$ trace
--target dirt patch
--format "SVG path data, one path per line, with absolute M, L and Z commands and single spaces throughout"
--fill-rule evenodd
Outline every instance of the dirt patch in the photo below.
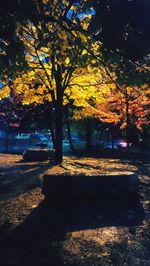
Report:
M 1 195 L 0 200 L 0 248 L 2 253 L 1 262 L 1 266 L 20 266 L 77 265 L 116 265 L 120 266 L 124 265 L 150 265 L 150 170 L 150 163 L 147 161 L 129 161 L 102 159 L 66 157 L 62 166 L 56 166 L 50 167 L 47 162 L 39 163 L 23 163 L 20 156 L 10 155 L 0 155 L 0 187 L 5 189 Z M 69 202 L 63 203 L 51 202 L 47 206 L 43 201 L 44 197 L 41 193 L 42 179 L 43 174 L 47 171 L 54 175 L 62 173 L 66 170 L 71 173 L 82 173 L 91 174 L 121 172 L 131 171 L 137 173 L 141 182 L 140 197 L 138 201 L 114 202 L 110 199 L 107 203 L 97 202 Z

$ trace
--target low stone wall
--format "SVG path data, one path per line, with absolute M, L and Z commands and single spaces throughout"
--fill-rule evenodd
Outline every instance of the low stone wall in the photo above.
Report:
M 23 155 L 23 159 L 26 161 L 41 161 L 50 160 L 54 160 L 54 158 L 55 150 L 51 149 L 52 150 L 46 149 L 28 149 L 24 151 Z
M 101 175 L 97 176 L 77 175 L 62 174 L 58 175 L 52 175 L 48 174 L 44 175 L 43 182 L 43 186 L 42 193 L 45 195 L 45 199 L 52 199 L 56 200 L 67 199 L 93 199 L 105 197 L 106 198 L 110 196 L 127 196 L 132 195 L 137 193 L 139 185 L 138 177 L 133 173 L 127 173 L 129 174 L 115 175 Z

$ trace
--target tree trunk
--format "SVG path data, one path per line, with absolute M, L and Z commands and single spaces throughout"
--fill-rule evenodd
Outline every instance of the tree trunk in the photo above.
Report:
M 61 164 L 63 160 L 63 89 L 62 84 L 61 69 L 59 65 L 57 71 L 57 72 L 55 76 L 56 84 L 56 94 L 55 111 L 55 163 L 57 164 Z
M 127 97 L 126 99 L 126 124 L 127 122 L 126 131 L 126 135 L 127 147 L 127 151 L 126 156 L 127 154 L 127 159 L 129 159 L 130 155 L 130 145 L 129 130 L 130 123 L 129 116 L 129 103 Z
M 65 110 L 66 123 L 67 129 L 67 136 L 69 141 L 70 149 L 70 150 L 75 151 L 75 150 L 72 139 L 70 126 L 69 115 L 69 110 L 67 107 Z
M 9 153 L 8 152 L 9 138 L 8 137 L 9 133 L 8 135 L 8 129 L 6 127 L 5 138 L 5 153 Z
M 115 141 L 114 143 L 115 139 L 114 129 L 114 125 L 111 125 L 111 137 L 112 149 L 112 153 L 114 153 L 114 147 Z
M 58 98 L 56 103 L 55 120 L 55 132 L 56 136 L 55 147 L 55 163 L 57 164 L 61 164 L 63 160 L 63 151 L 62 147 L 63 139 L 63 114 L 62 101 L 62 97 L 58 96 L 60 97 Z
M 55 148 L 55 144 L 56 146 L 55 142 L 56 142 L 54 129 L 52 125 L 50 123 L 50 131 L 52 140 L 53 148 L 54 150 Z
M 89 119 L 86 124 L 86 149 L 90 149 L 92 145 L 91 141 L 92 143 L 92 133 L 91 126 L 91 122 Z
M 72 151 L 76 151 L 75 150 L 72 140 L 71 133 L 69 120 L 67 119 L 66 123 L 67 127 L 68 138 L 70 146 L 70 148 Z

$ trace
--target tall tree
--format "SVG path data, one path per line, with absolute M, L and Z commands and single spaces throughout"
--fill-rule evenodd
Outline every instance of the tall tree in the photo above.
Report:
M 38 89 L 43 88 L 43 80 L 45 88 L 49 92 L 49 96 L 54 104 L 56 119 L 55 127 L 56 131 L 56 159 L 57 163 L 62 163 L 62 111 L 63 101 L 67 87 L 69 87 L 75 72 L 79 65 L 82 69 L 87 66 L 93 57 L 95 60 L 95 65 L 98 61 L 100 67 L 100 71 L 106 73 L 114 84 L 119 87 L 123 85 L 127 86 L 135 84 L 139 86 L 139 80 L 143 82 L 143 78 L 148 81 L 149 77 L 145 75 L 145 71 L 149 70 L 148 64 L 149 60 L 149 19 L 147 15 L 147 11 L 149 6 L 149 1 L 134 0 L 132 1 L 123 0 L 119 1 L 113 1 L 109 0 L 105 1 L 96 1 L 55 0 L 51 1 L 45 0 L 36 0 L 32 1 L 16 0 L 13 8 L 12 4 L 5 6 L 3 14 L 7 14 L 0 28 L 1 32 L 1 73 L 3 73 L 3 81 L 6 82 L 8 75 L 8 68 L 10 74 L 17 70 L 24 72 L 28 69 L 38 75 L 38 83 L 42 85 L 37 86 Z M 13 24 L 12 38 L 9 38 L 8 31 Z M 13 47 L 13 40 L 19 45 L 17 51 Z M 139 10 L 144 14 L 144 21 L 142 22 Z M 34 73 L 32 85 L 37 78 Z M 41 71 L 45 72 L 45 77 L 41 76 Z M 96 49 L 93 49 L 92 42 L 95 43 Z M 24 84 L 27 96 L 27 85 Z M 7 33 L 5 37 L 4 27 Z M 6 64 L 3 64 L 4 59 Z M 32 86 L 30 88 L 32 92 Z
M 104 95 L 103 103 L 99 105 L 95 106 L 97 109 L 96 113 L 95 111 L 95 115 L 97 114 L 102 122 L 109 123 L 116 125 L 118 124 L 120 125 L 120 129 L 125 129 L 126 131 L 127 147 L 127 153 L 129 154 L 130 131 L 131 127 L 135 127 L 139 130 L 142 130 L 143 125 L 147 125 L 150 124 L 149 118 L 150 110 L 150 97 L 149 88 L 146 84 L 141 87 L 142 88 L 134 87 L 134 88 L 122 86 L 122 90 L 117 91 L 119 90 L 117 88 L 110 90 L 105 94 Z
M 84 48 L 86 42 L 89 46 L 91 42 L 90 38 L 85 31 L 85 27 L 88 27 L 89 22 L 92 15 L 89 8 L 87 14 L 84 8 L 84 1 L 80 1 L 80 3 L 76 3 L 76 1 L 64 1 L 66 0 L 59 1 L 37 1 L 37 9 L 39 12 L 39 21 L 34 22 L 21 25 L 19 24 L 17 35 L 20 41 L 24 46 L 24 54 L 27 67 L 31 70 L 26 74 L 22 75 L 22 79 L 30 75 L 30 85 L 27 80 L 23 82 L 22 91 L 27 96 L 29 96 L 32 91 L 35 87 L 35 82 L 36 84 L 38 99 L 41 94 L 41 98 L 47 96 L 53 103 L 53 108 L 55 108 L 55 127 L 56 141 L 55 145 L 56 163 L 62 163 L 62 136 L 63 132 L 62 128 L 63 106 L 63 100 L 65 91 L 69 85 L 74 74 L 79 66 L 84 69 L 89 63 L 91 61 Z M 19 77 L 14 80 L 14 86 L 20 88 L 18 84 Z M 31 101 L 35 101 L 35 98 L 31 100 L 27 97 L 29 102 Z M 28 88 L 30 89 L 30 94 L 29 92 Z

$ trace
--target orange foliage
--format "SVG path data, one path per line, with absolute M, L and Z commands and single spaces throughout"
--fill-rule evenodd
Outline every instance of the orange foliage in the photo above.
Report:
M 104 96 L 105 99 L 103 104 L 100 104 L 96 106 L 96 113 L 99 118 L 102 122 L 117 124 L 120 124 L 120 129 L 122 129 L 126 128 L 127 124 L 127 111 L 129 118 L 130 124 L 134 124 L 139 130 L 142 130 L 142 125 L 145 124 L 150 124 L 149 118 L 150 112 L 150 95 L 149 88 L 147 87 L 140 88 L 136 87 L 131 88 L 127 88 L 123 87 L 122 91 L 118 91 L 117 89 L 111 90 Z

